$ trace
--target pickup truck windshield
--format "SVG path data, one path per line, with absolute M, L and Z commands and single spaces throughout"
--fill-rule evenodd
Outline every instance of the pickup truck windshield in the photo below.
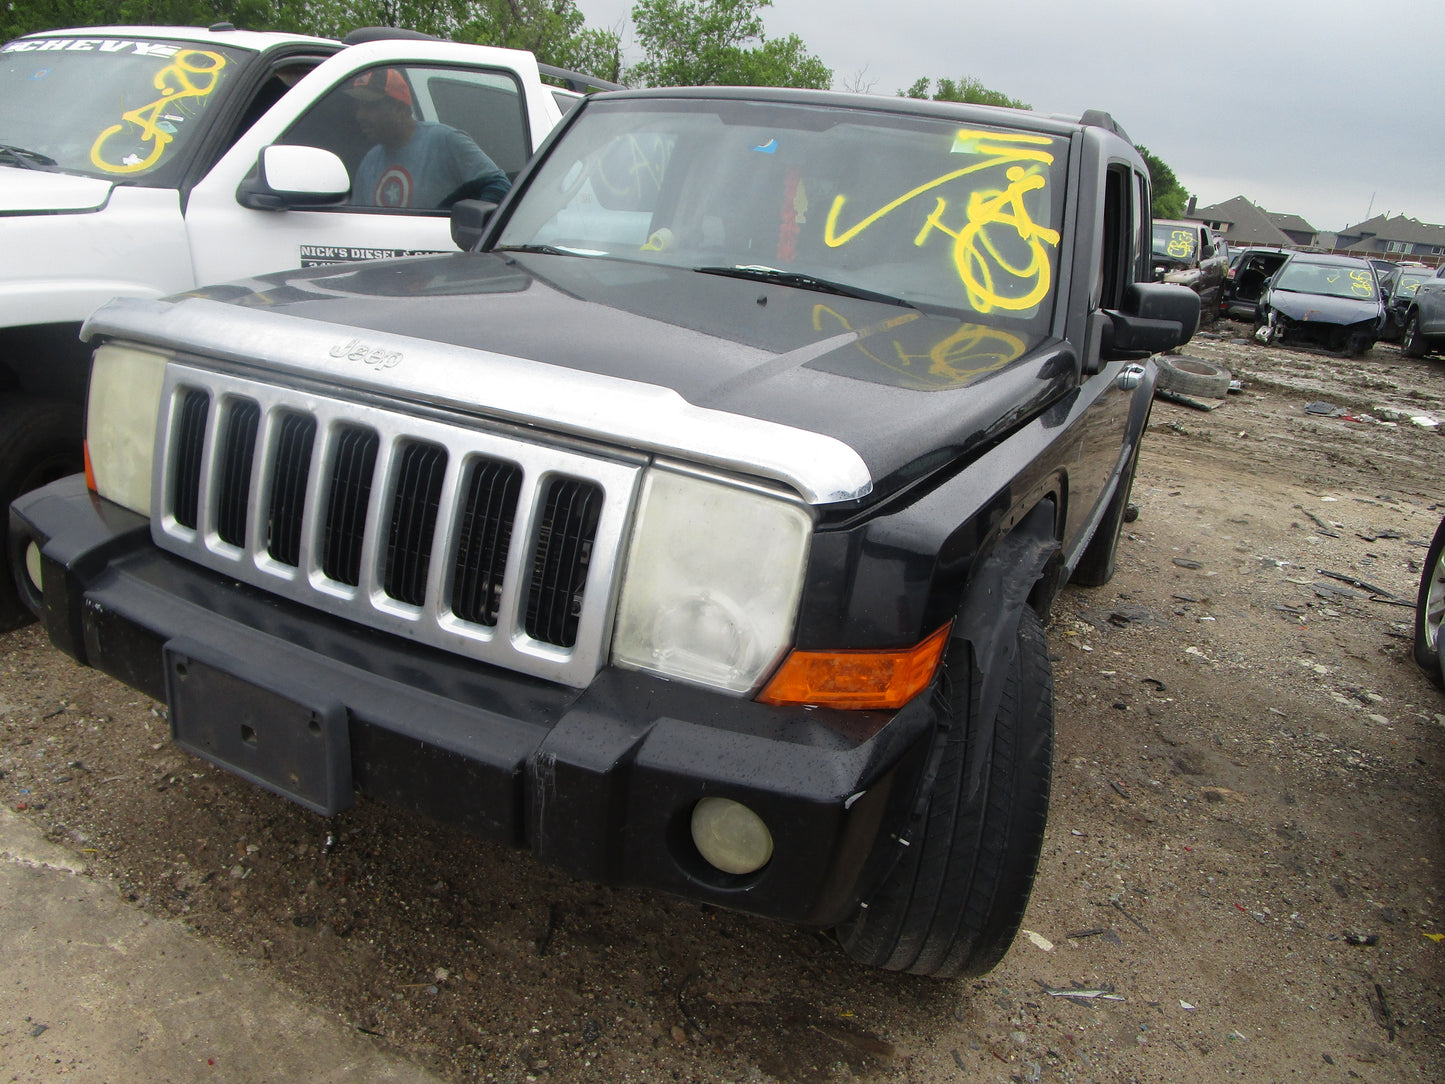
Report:
M 1153 239 L 1152 250 L 1155 257 L 1164 257 L 1186 262 L 1191 261 L 1197 256 L 1198 236 L 1197 230 L 1166 225 L 1155 224 L 1153 228 Z
M 591 102 L 540 168 L 500 234 L 496 249 L 544 249 L 559 258 L 615 258 L 742 275 L 807 289 L 812 285 L 1040 327 L 1048 323 L 1055 284 L 1068 143 L 1059 137 L 886 112 L 777 103 L 665 100 Z
M 17 39 L 0 47 L 0 143 L 10 149 L 0 162 L 30 168 L 56 170 L 125 182 L 160 183 L 185 156 L 193 136 L 205 130 L 200 120 L 223 101 L 223 93 L 248 61 L 250 54 L 209 44 L 129 38 L 76 38 Z

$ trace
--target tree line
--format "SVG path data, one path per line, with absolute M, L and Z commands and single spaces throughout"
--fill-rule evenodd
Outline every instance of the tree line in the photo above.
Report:
M 407 28 L 451 40 L 525 49 L 543 62 L 633 86 L 726 85 L 787 86 L 826 89 L 834 84 L 834 73 L 797 35 L 770 37 L 763 26 L 763 12 L 773 0 L 637 0 L 631 10 L 633 33 L 642 58 L 630 65 L 623 63 L 620 28 L 590 28 L 573 0 L 7 0 L 0 8 L 0 42 L 37 30 L 75 26 L 122 25 L 209 25 L 224 21 L 249 30 L 273 30 L 337 38 L 362 25 Z M 966 75 L 959 79 L 924 77 L 897 92 L 899 96 L 1028 109 L 1028 105 Z M 1152 177 L 1156 218 L 1180 217 L 1189 196 L 1168 166 L 1140 146 Z

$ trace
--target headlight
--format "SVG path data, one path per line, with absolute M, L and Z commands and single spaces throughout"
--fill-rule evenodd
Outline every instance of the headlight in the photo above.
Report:
M 95 488 L 99 495 L 146 516 L 150 511 L 153 454 L 161 393 L 167 358 L 154 352 L 115 344 L 104 344 L 95 351 L 89 390 L 86 442 Z
M 763 493 L 654 468 L 646 477 L 628 558 L 613 642 L 613 661 L 619 665 L 741 694 L 754 690 L 781 658 L 790 643 L 812 528 L 811 518 L 803 507 Z

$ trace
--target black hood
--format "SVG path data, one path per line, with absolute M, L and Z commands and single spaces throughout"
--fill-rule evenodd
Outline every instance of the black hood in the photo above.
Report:
M 838 438 L 858 451 L 882 491 L 933 464 L 942 448 L 955 453 L 987 441 L 1064 393 L 1074 380 L 1074 354 L 1058 341 L 907 307 L 678 269 L 609 259 L 533 254 L 462 254 L 275 274 L 188 294 L 288 315 L 478 349 L 672 389 L 694 406 L 772 421 Z M 486 403 L 485 377 L 479 374 L 475 401 Z
M 1275 289 L 1269 292 L 1268 304 L 1282 315 L 1295 321 L 1346 326 L 1378 319 L 1382 310 L 1380 302 L 1373 299 L 1368 300 Z

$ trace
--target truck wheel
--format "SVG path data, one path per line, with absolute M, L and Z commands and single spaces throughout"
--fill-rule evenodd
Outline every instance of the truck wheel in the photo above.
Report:
M 1228 369 L 1202 358 L 1187 356 L 1168 357 L 1160 355 L 1155 359 L 1158 371 L 1157 387 L 1191 397 L 1223 398 L 1227 396 L 1232 377 Z
M 1116 567 L 1117 547 L 1124 523 L 1131 520 L 1129 503 L 1144 430 L 1140 429 L 1140 436 L 1124 472 L 1102 518 L 1070 577 L 1070 582 L 1087 587 L 1100 587 L 1112 579 Z
M 1428 352 L 1428 344 L 1420 331 L 1418 312 L 1412 312 L 1408 318 L 1403 331 L 1400 349 L 1403 355 L 1413 358 L 1424 358 Z
M 1445 519 L 1442 519 L 1429 548 L 1417 599 L 1413 649 L 1415 659 L 1435 684 L 1445 688 L 1445 680 L 1439 654 L 1439 640 L 1445 615 Z
M 72 404 L 56 400 L 21 398 L 0 405 L 0 513 L 0 541 L 4 542 L 3 554 L 8 555 L 9 505 L 17 496 L 83 468 L 81 446 L 83 429 L 80 409 Z M 24 567 L 9 567 L 8 556 L 0 577 L 0 631 L 10 630 L 32 621 L 33 616 L 20 600 L 14 577 L 26 575 Z
M 1034 879 L 1046 822 L 1050 788 L 1053 740 L 1052 674 L 1042 627 L 1032 608 L 1023 608 L 1014 649 L 1005 660 L 1008 669 L 993 728 L 978 725 L 971 712 L 980 682 L 970 678 L 969 647 L 954 644 L 946 659 L 945 689 L 950 713 L 935 738 L 938 767 L 926 808 L 894 869 L 866 905 L 835 931 L 845 951 L 861 964 L 941 978 L 983 974 L 1006 953 L 1020 925 Z M 982 765 L 977 784 L 971 784 L 975 764 Z

